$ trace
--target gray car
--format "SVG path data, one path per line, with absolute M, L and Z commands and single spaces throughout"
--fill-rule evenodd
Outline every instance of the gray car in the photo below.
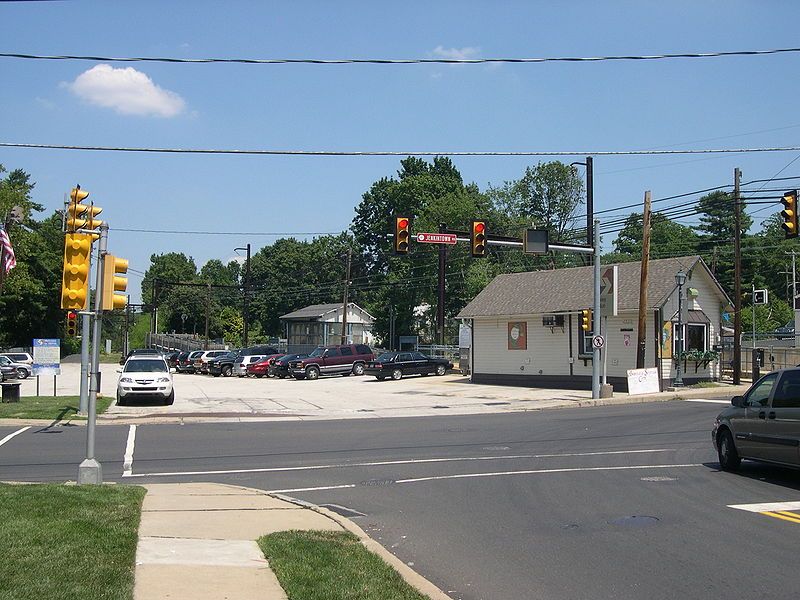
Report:
M 24 379 L 32 375 L 32 366 L 26 363 L 20 363 L 12 361 L 8 356 L 0 355 L 0 365 L 7 367 L 11 367 L 15 369 L 17 374 L 17 379 Z
M 715 420 L 712 432 L 712 439 L 719 456 L 720 467 L 724 470 L 732 471 L 738 468 L 742 459 L 748 459 L 772 463 L 800 469 L 800 368 L 790 368 L 772 372 L 757 380 L 744 395 L 732 398 L 730 407 L 721 412 Z

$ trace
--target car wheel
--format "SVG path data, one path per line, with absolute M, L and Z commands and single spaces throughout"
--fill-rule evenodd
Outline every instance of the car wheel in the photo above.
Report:
M 265 377 L 264 376 L 263 374 L 256 374 L 255 377 L 260 379 L 261 378 Z
M 721 469 L 727 471 L 733 471 L 737 470 L 741 462 L 741 460 L 736 449 L 733 438 L 730 431 L 726 429 L 719 435 L 718 448 L 718 456 Z
M 446 373 L 446 369 L 444 365 L 437 365 L 436 370 L 436 372 L 435 370 L 437 376 L 442 376 Z
M 168 406 L 173 404 L 174 402 L 174 389 L 170 394 L 164 401 L 164 405 Z
M 286 375 L 284 374 L 279 374 L 276 376 L 280 379 L 282 379 L 286 378 Z
M 385 380 L 385 376 L 383 375 L 375 375 L 376 379 L 380 381 L 384 381 Z
M 363 363 L 357 363 L 353 365 L 352 373 L 357 376 L 360 376 L 364 374 L 365 366 Z
M 306 370 L 306 377 L 311 380 L 315 380 L 319 378 L 320 373 L 318 368 L 316 367 L 311 367 Z
M 26 379 L 28 376 L 28 372 L 25 368 L 21 367 L 17 369 L 18 378 L 21 379 Z
M 403 377 L 402 370 L 400 369 L 394 369 L 392 372 L 391 376 L 393 380 L 399 380 Z
M 221 372 L 222 376 L 226 377 L 230 377 L 232 373 L 232 367 L 230 366 L 226 366 L 222 367 Z

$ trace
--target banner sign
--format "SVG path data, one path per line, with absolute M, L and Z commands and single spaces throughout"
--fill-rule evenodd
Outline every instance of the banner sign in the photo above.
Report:
M 60 375 L 60 339 L 33 339 L 33 361 L 32 370 L 34 376 Z

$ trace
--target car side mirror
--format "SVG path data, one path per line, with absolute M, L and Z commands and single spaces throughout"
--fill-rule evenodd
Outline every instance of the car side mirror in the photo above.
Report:
M 116 371 L 116 373 L 122 373 L 123 371 L 124 370 L 118 368 L 114 371 Z
M 731 405 L 734 407 L 741 408 L 745 406 L 745 401 L 743 396 L 734 396 L 731 400 Z

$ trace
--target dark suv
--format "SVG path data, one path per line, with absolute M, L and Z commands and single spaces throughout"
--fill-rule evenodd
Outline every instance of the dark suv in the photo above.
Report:
M 296 379 L 316 379 L 321 375 L 333 375 L 337 374 L 346 376 L 351 374 L 363 375 L 366 362 L 374 360 L 374 355 L 368 346 L 361 344 L 322 346 L 312 351 L 308 357 L 290 362 L 289 370 Z

